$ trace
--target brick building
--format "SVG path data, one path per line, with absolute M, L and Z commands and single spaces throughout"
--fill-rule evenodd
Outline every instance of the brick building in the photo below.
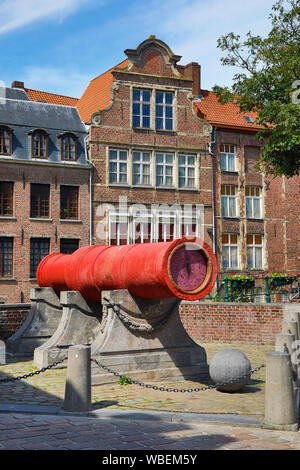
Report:
M 89 186 L 91 166 L 86 157 L 85 140 L 87 134 L 85 125 L 81 120 L 76 107 L 30 101 L 22 83 L 16 81 L 11 88 L 0 88 L 0 107 L 0 297 L 8 303 L 29 301 L 30 288 L 37 286 L 36 279 L 36 268 L 41 258 L 50 252 L 71 252 L 80 246 L 88 244 L 90 240 L 89 225 L 90 216 L 89 209 Z
M 94 243 L 116 244 L 170 240 L 185 234 L 196 234 L 211 244 L 212 229 L 211 160 L 208 152 L 211 135 L 211 125 L 195 113 L 194 100 L 198 98 L 200 89 L 200 66 L 194 62 L 184 67 L 177 64 L 181 57 L 175 55 L 166 44 L 152 36 L 133 50 L 126 50 L 127 59 L 114 68 L 92 80 L 77 104 L 82 119 L 90 125 L 89 146 L 90 158 L 96 167 L 93 176 L 93 227 Z

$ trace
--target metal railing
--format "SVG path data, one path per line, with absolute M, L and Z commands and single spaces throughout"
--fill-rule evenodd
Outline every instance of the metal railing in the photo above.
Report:
M 228 302 L 252 302 L 260 297 L 267 303 L 271 303 L 278 294 L 284 294 L 286 298 L 285 302 L 300 301 L 300 279 L 299 275 L 294 275 L 285 274 L 281 277 L 266 274 L 262 277 L 246 277 L 242 278 L 226 276 L 224 278 L 216 280 L 216 290 L 217 292 L 215 296 L 210 295 L 201 300 L 221 301 Z M 221 291 L 223 295 L 219 295 Z

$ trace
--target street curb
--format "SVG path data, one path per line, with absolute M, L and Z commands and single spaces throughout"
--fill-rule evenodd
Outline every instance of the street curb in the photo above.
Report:
M 84 412 L 72 412 L 64 411 L 61 407 L 56 406 L 1 404 L 0 407 L 0 413 L 22 413 L 46 415 L 52 415 L 74 417 L 87 417 L 99 419 L 116 419 L 137 420 L 154 421 L 167 422 L 204 423 L 243 426 L 262 427 L 262 421 L 257 418 L 247 417 L 235 414 L 211 414 L 195 413 L 173 412 L 146 411 L 116 410 L 109 410 L 103 409 Z

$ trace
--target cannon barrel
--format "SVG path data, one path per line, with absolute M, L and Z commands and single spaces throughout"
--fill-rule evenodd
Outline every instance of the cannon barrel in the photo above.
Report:
M 176 297 L 183 300 L 198 300 L 208 295 L 213 287 L 217 277 L 217 263 L 214 253 L 207 243 L 196 237 L 184 237 L 168 242 L 125 245 L 119 246 L 93 245 L 80 248 L 72 254 L 66 254 L 56 253 L 46 256 L 40 263 L 37 270 L 37 280 L 40 287 L 51 287 L 57 292 L 69 290 L 79 291 L 87 299 L 93 301 L 101 301 L 101 292 L 107 290 L 127 289 L 132 295 L 143 298 L 165 298 Z

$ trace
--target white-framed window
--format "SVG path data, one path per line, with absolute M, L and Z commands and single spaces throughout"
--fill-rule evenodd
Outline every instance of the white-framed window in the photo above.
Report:
M 155 91 L 155 124 L 156 130 L 173 130 L 173 110 L 174 92 Z
M 128 184 L 128 151 L 119 149 L 109 149 L 109 183 L 124 184 Z
M 179 188 L 195 188 L 196 184 L 196 155 L 188 155 L 178 154 L 178 184 Z
M 149 215 L 145 216 L 141 216 L 133 217 L 133 243 L 149 243 L 153 242 L 153 219 L 152 215 Z
M 109 241 L 109 245 L 126 245 L 130 243 L 130 233 L 129 231 L 130 227 L 129 222 L 129 218 L 128 214 L 114 213 L 109 213 L 108 220 L 109 227 L 108 231 Z
M 231 234 L 227 233 L 229 234 L 222 234 L 222 266 L 224 269 L 229 268 L 237 268 L 239 264 L 238 255 L 238 235 L 236 234 Z
M 263 266 L 263 236 L 260 234 L 248 234 L 246 238 L 247 242 L 247 265 L 249 269 L 262 268 Z
M 184 219 L 181 219 L 180 224 L 180 235 L 181 237 L 186 236 L 198 236 L 198 225 L 195 219 L 188 220 Z
M 167 186 L 171 187 L 174 186 L 174 154 L 170 153 L 156 153 L 156 186 Z
M 252 186 L 248 186 L 245 188 L 246 208 L 246 217 L 249 218 L 261 218 L 262 214 L 261 205 L 261 187 Z
M 151 152 L 133 151 L 132 154 L 132 171 L 133 185 L 151 185 Z
M 234 185 L 221 185 L 221 211 L 222 217 L 236 217 L 237 215 L 237 187 Z
M 221 171 L 235 171 L 236 169 L 236 149 L 235 145 L 227 144 L 221 144 L 219 150 L 220 148 L 220 165 Z
M 132 91 L 132 126 L 142 128 L 150 128 L 150 112 L 151 90 L 134 88 Z

